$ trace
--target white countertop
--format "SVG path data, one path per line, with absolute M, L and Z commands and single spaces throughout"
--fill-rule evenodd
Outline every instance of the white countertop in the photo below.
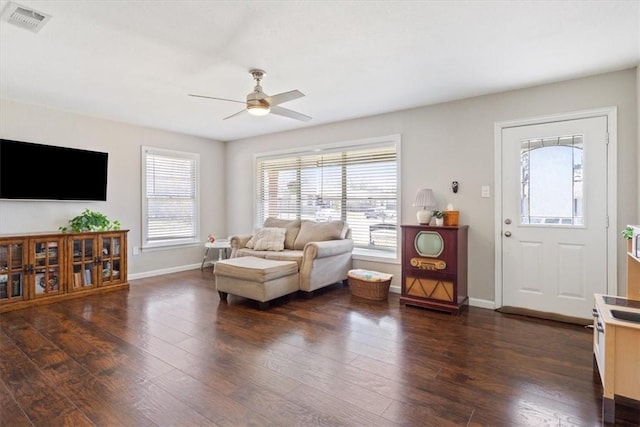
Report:
M 640 306 L 640 301 L 631 300 L 623 297 L 610 295 L 594 294 L 596 305 L 598 308 L 604 322 L 608 325 L 612 325 L 636 329 L 640 329 L 640 323 L 637 323 L 623 320 L 613 317 L 610 310 L 612 309 L 627 312 L 640 313 L 640 308 L 631 307 L 624 305 L 612 304 L 606 303 L 604 297 L 616 298 L 622 302 L 628 301 L 633 304 L 637 303 Z

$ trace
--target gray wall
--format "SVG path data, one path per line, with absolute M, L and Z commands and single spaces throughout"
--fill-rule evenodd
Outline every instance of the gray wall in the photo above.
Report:
M 639 201 L 638 164 L 638 120 L 636 83 L 637 73 L 635 68 L 617 72 L 419 108 L 231 142 L 227 146 L 227 169 L 234 172 L 227 182 L 227 229 L 229 234 L 242 233 L 252 230 L 254 153 L 345 141 L 400 133 L 402 137 L 402 156 L 401 223 L 415 223 L 415 209 L 411 206 L 416 189 L 423 187 L 432 187 L 441 208 L 451 201 L 460 212 L 460 222 L 469 225 L 469 295 L 479 304 L 494 300 L 494 126 L 496 122 L 611 106 L 618 106 L 618 225 L 636 221 Z M 399 286 L 400 266 L 396 264 L 375 264 L 376 269 L 394 274 L 394 286 Z M 624 280 L 623 240 L 619 238 L 618 284 Z M 492 198 L 480 198 L 481 185 L 491 185 Z M 450 182 L 458 180 L 461 188 L 457 194 L 450 192 Z M 372 264 L 355 260 L 356 267 L 369 268 Z
M 225 191 L 225 143 L 83 116 L 0 99 L 0 134 L 1 138 L 109 152 L 108 193 L 106 202 L 84 202 L 0 201 L 0 234 L 29 233 L 43 231 L 55 231 L 86 208 L 101 212 L 112 220 L 119 220 L 123 229 L 129 229 L 128 239 L 129 271 L 133 278 L 150 272 L 157 273 L 183 269 L 187 266 L 200 265 L 203 252 L 203 245 L 195 245 L 178 249 L 146 251 L 134 257 L 132 253 L 133 246 L 141 246 L 141 145 L 200 153 L 202 186 L 201 225 L 203 242 L 209 232 L 224 236 L 225 226 L 225 211 L 224 207 Z M 48 171 L 25 170 L 22 178 L 45 184 Z
M 252 230 L 253 190 L 253 161 L 254 153 L 394 134 L 402 134 L 402 154 L 401 223 L 415 223 L 415 209 L 411 205 L 416 189 L 425 186 L 433 188 L 442 208 L 450 201 L 461 211 L 461 222 L 470 224 L 470 296 L 477 301 L 494 301 L 494 198 L 480 199 L 480 186 L 489 184 L 494 192 L 494 122 L 608 106 L 618 106 L 618 226 L 640 222 L 640 178 L 637 172 L 640 156 L 637 135 L 640 127 L 638 113 L 640 71 L 632 69 L 580 79 L 474 98 L 278 134 L 225 143 L 57 111 L 0 99 L 0 137 L 110 152 L 108 201 L 88 203 L 68 202 L 28 202 L 0 201 L 0 234 L 53 231 L 86 208 L 100 211 L 129 229 L 129 265 L 132 278 L 147 276 L 199 266 L 203 250 L 201 245 L 132 255 L 132 247 L 140 245 L 140 146 L 145 145 L 201 153 L 202 198 L 201 211 L 203 240 L 210 231 L 220 237 Z M 394 273 L 394 287 L 399 284 L 400 268 L 398 264 L 374 264 L 357 260 L 356 265 Z M 623 242 L 620 238 L 618 275 L 619 281 L 624 280 Z M 451 180 L 460 181 L 460 192 L 454 196 L 449 189 Z M 31 174 L 38 175 L 33 171 L 25 171 L 25 178 Z

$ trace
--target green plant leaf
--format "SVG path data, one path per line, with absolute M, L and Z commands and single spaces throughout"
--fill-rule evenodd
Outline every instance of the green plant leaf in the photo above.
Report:
M 65 233 L 69 228 L 74 232 L 91 231 L 105 231 L 113 229 L 118 230 L 120 229 L 120 224 L 117 220 L 112 222 L 102 213 L 92 211 L 86 208 L 81 214 L 69 220 L 69 227 L 61 226 L 59 229 Z

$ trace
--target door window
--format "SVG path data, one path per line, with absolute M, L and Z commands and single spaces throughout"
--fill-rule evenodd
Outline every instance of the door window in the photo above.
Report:
M 520 224 L 525 225 L 556 226 L 584 226 L 583 171 L 583 135 L 578 135 L 558 137 L 521 140 L 521 165 L 520 170 L 521 184 L 520 205 L 521 216 Z

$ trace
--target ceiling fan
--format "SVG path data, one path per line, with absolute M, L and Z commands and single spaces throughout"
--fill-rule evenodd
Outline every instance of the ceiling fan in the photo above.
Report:
M 241 101 L 223 98 L 207 96 L 203 95 L 189 94 L 189 96 L 227 101 L 245 104 L 246 108 L 223 119 L 225 120 L 247 112 L 256 116 L 263 116 L 270 113 L 302 121 L 309 121 L 312 117 L 281 107 L 280 104 L 305 96 L 300 91 L 294 90 L 270 96 L 264 93 L 260 83 L 266 72 L 259 69 L 252 69 L 250 72 L 256 82 L 253 92 L 247 94 L 246 101 Z

